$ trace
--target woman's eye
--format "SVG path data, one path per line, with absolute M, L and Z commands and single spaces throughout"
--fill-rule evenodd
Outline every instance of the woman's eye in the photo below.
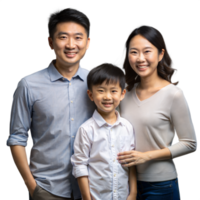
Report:
M 132 51 L 131 54 L 136 54 L 137 52 L 136 51 Z

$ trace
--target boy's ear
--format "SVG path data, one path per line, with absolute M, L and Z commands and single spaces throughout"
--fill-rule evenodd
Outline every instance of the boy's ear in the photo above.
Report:
M 124 98 L 126 93 L 126 89 L 124 89 L 121 94 L 120 100 L 121 102 Z
M 91 101 L 94 101 L 93 98 L 92 92 L 89 90 L 87 90 L 88 97 L 89 97 Z

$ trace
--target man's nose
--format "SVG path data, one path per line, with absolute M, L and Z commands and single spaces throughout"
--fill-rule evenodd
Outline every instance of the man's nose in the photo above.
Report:
M 76 48 L 75 47 L 75 42 L 73 38 L 69 38 L 66 44 L 66 47 L 70 49 Z

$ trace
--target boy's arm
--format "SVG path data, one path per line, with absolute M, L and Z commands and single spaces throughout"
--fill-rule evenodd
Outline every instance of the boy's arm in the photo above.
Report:
M 82 199 L 85 200 L 91 200 L 90 190 L 89 187 L 88 176 L 85 176 L 77 178 L 79 187 L 82 195 Z
M 137 194 L 137 182 L 136 167 L 134 166 L 132 167 L 130 167 L 129 170 L 129 181 L 130 193 L 127 199 L 128 200 L 136 200 Z

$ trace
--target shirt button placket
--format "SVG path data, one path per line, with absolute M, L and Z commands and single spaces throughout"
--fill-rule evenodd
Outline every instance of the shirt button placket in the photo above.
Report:
M 118 176 L 117 178 L 118 169 L 117 162 L 115 162 L 116 157 L 115 144 L 114 146 L 115 137 L 114 130 L 113 132 L 112 128 L 110 129 L 111 143 L 112 158 L 113 162 L 112 161 L 113 169 L 113 198 L 114 200 L 118 200 Z

